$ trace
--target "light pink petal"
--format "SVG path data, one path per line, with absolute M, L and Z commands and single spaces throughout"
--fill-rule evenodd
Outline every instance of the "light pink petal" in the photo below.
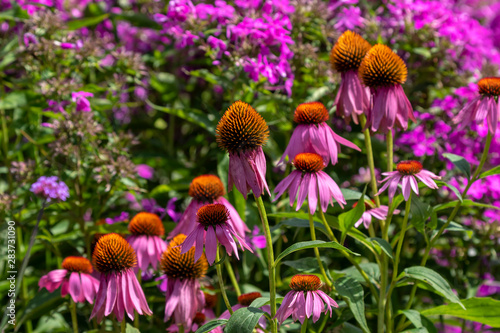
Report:
M 292 172 L 292 173 L 283 179 L 275 188 L 273 192 L 277 194 L 276 195 L 274 199 L 272 201 L 274 202 L 287 190 L 290 185 L 294 180 L 297 174 L 297 173 Z
M 241 158 L 239 154 L 235 153 L 229 153 L 229 175 L 234 183 L 236 187 L 243 195 L 247 200 L 247 195 L 248 191 L 246 175 L 244 167 L 245 161 Z M 228 191 L 232 191 L 232 185 L 228 190 Z
M 313 312 L 313 306 L 314 300 L 311 291 L 307 291 L 305 297 L 305 309 L 306 317 L 310 318 Z
M 305 173 L 302 178 L 298 196 L 296 209 L 298 212 L 302 206 L 304 202 L 307 195 L 307 192 L 309 188 L 309 183 L 311 180 L 311 174 L 307 173 Z
M 411 194 L 411 188 L 409 182 L 409 178 L 412 176 L 403 176 L 402 179 L 402 190 L 405 201 L 409 201 L 408 200 Z
M 143 291 L 136 277 L 131 270 L 130 270 L 125 273 L 128 274 L 128 280 L 129 286 L 132 284 L 136 295 L 139 301 L 140 305 L 140 309 L 136 309 L 136 310 L 140 315 L 141 313 L 141 309 L 144 314 L 148 315 L 152 315 L 152 311 L 150 309 L 148 305 Z
M 392 202 L 392 200 L 396 192 L 398 184 L 401 178 L 401 176 L 399 175 L 395 175 L 389 180 L 387 181 L 390 182 L 388 191 L 389 201 Z
M 84 297 L 90 304 L 92 304 L 95 296 L 95 292 L 94 285 L 93 280 L 92 282 L 93 277 L 87 274 L 83 273 L 82 272 L 80 276 L 81 280 L 81 284 Z
M 322 299 L 315 293 L 317 292 L 312 292 L 313 302 L 313 323 L 317 322 L 320 317 L 322 312 L 324 312 L 324 305 Z
M 206 257 L 210 265 L 214 263 L 216 257 L 217 249 L 217 240 L 215 232 L 213 227 L 208 227 L 206 234 L 205 251 Z
M 298 192 L 299 187 L 301 183 L 302 175 L 301 171 L 295 170 L 291 172 L 290 178 L 293 174 L 293 177 L 292 181 L 288 190 L 290 206 L 293 206 L 296 200 Z
M 413 175 L 412 176 L 411 175 L 409 179 L 411 186 L 411 187 L 416 194 L 418 195 L 419 193 L 418 185 L 417 181 Z
M 124 302 L 124 291 L 126 291 L 121 288 L 122 282 L 122 280 L 124 280 L 127 278 L 123 275 L 117 275 L 117 293 L 116 304 L 114 309 L 114 313 L 118 322 L 120 322 L 123 320 L 125 311 Z M 131 319 L 133 320 L 133 315 Z
M 115 305 L 117 297 L 117 277 L 115 273 L 111 273 L 110 275 L 109 273 L 108 285 L 106 297 L 105 310 L 104 315 L 107 316 L 113 312 Z
M 82 291 L 79 273 L 75 272 L 70 273 L 69 282 L 69 292 L 72 298 L 75 303 L 80 302 L 81 299 L 83 295 L 81 295 L 81 291 Z
M 203 249 L 206 231 L 202 225 L 200 225 L 195 229 L 196 235 L 196 244 L 195 249 L 194 260 L 195 262 L 201 257 L 203 253 Z
M 184 241 L 181 246 L 181 254 L 183 254 L 189 251 L 195 243 L 199 228 L 201 228 L 200 227 L 199 223 L 196 228 L 188 235 Z
M 309 185 L 308 198 L 309 210 L 310 214 L 314 215 L 315 212 L 317 207 L 318 197 L 318 180 L 316 174 L 311 174 L 311 179 Z
M 102 308 L 104 308 L 105 300 L 106 302 L 107 286 L 107 282 L 106 275 L 102 273 L 100 280 L 99 286 L 94 307 L 92 311 L 90 319 L 91 319 L 97 315 L 98 311 Z M 98 322 L 100 322 L 99 319 Z
M 134 290 L 133 286 L 129 286 L 128 282 L 129 278 L 130 277 L 126 276 L 121 279 L 120 278 L 121 286 L 122 290 L 125 291 L 124 295 L 124 310 L 126 311 L 127 315 L 130 319 L 134 319 L 134 312 L 135 308 L 139 308 L 140 310 L 140 305 L 137 297 Z

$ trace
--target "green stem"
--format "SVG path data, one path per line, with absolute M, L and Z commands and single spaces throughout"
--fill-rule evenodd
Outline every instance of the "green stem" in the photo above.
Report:
M 183 325 L 179 325 L 178 328 L 178 333 L 184 333 L 185 331 L 184 326 Z
M 70 296 L 70 310 L 72 319 L 73 331 L 74 333 L 78 333 L 79 332 L 78 327 L 78 323 L 76 309 L 76 304 Z
M 386 134 L 387 154 L 387 171 L 389 172 L 393 171 L 393 137 L 392 130 L 391 130 Z
M 307 333 L 308 329 L 307 331 L 308 323 L 308 318 L 307 316 L 304 320 L 303 324 L 301 326 L 301 333 Z
M 229 261 L 230 260 L 225 260 L 224 263 L 229 276 L 236 293 L 238 297 L 241 295 L 241 291 L 236 278 L 231 264 Z
M 424 267 L 429 257 L 430 251 L 433 247 L 438 238 L 439 238 L 449 225 L 458 212 L 462 204 L 462 201 L 458 200 L 456 205 L 443 226 L 439 230 L 437 234 L 430 240 L 427 245 L 420 265 Z M 462 194 L 462 199 L 465 200 L 468 191 L 474 182 L 479 179 L 480 174 L 485 163 L 487 159 L 493 135 L 489 132 L 488 133 L 483 151 L 479 164 L 471 179 L 469 181 Z M 409 300 L 406 309 L 410 309 L 414 300 L 416 293 L 417 288 L 417 284 L 414 284 L 411 291 Z M 403 316 L 400 320 L 397 326 L 397 331 L 401 329 L 404 325 L 406 318 Z
M 378 294 L 375 287 L 372 283 L 369 277 L 366 273 L 351 255 L 347 252 L 342 250 L 341 252 L 345 258 L 349 260 L 356 268 L 365 280 L 372 294 L 376 299 L 378 302 Z M 328 223 L 323 212 L 320 206 L 318 210 L 321 219 L 327 231 L 329 239 L 338 243 L 338 241 L 335 236 Z
M 226 293 L 224 284 L 223 280 L 221 263 L 217 264 L 216 265 L 216 269 L 219 282 L 220 290 L 222 296 L 225 304 L 228 310 L 231 315 L 233 314 L 233 310 L 232 309 Z M 217 242 L 216 262 L 220 262 L 220 255 L 219 251 L 220 251 L 219 243 Z
M 400 259 L 401 252 L 407 227 L 410 210 L 411 204 L 411 195 L 406 203 L 405 214 L 401 231 L 399 237 L 397 246 L 396 255 L 394 258 L 394 263 L 391 283 L 388 290 L 387 294 L 386 299 L 390 301 L 392 293 L 395 287 L 397 280 L 398 274 L 398 270 Z M 392 313 L 391 312 L 391 307 L 387 306 L 386 310 L 387 316 L 387 331 L 388 333 L 392 332 L 392 326 L 393 322 L 391 320 Z
M 139 327 L 139 315 L 136 311 L 135 313 L 134 320 L 134 327 L 138 329 Z M 141 270 L 139 270 L 137 275 L 137 279 L 140 285 L 142 282 Z
M 320 271 L 323 276 L 326 283 L 328 287 L 332 287 L 332 283 L 328 277 L 326 273 L 325 269 L 321 260 L 318 248 L 314 248 L 315 257 L 316 257 L 319 267 Z M 308 217 L 309 215 L 309 223 L 311 235 L 311 239 L 315 242 L 316 238 L 314 223 L 313 216 L 309 211 Z
M 271 318 L 274 318 L 276 314 L 276 297 L 275 276 L 274 259 L 273 246 L 271 234 L 266 212 L 264 204 L 261 197 L 258 197 L 254 194 L 255 199 L 262 223 L 263 228 L 266 240 L 266 247 L 268 264 L 269 276 L 270 302 L 271 313 L 270 314 Z M 277 323 L 276 319 L 272 319 L 270 333 L 277 333 Z
M 372 190 L 372 198 L 373 196 L 377 207 L 380 207 L 380 199 L 378 196 L 374 196 L 378 191 L 377 183 L 376 179 L 373 152 L 370 133 L 368 128 L 363 131 L 365 139 L 365 143 L 367 159 L 371 177 L 370 181 Z M 366 125 L 366 117 L 363 113 L 360 117 L 360 123 L 363 129 Z
M 120 329 L 121 327 L 121 333 L 126 333 L 126 321 L 125 316 L 121 322 Z

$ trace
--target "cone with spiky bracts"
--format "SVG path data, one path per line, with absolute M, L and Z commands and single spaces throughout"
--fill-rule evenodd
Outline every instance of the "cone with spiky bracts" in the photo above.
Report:
M 371 107 L 367 113 L 367 127 L 374 132 L 379 131 L 385 133 L 392 130 L 396 126 L 405 130 L 408 128 L 408 119 L 415 121 L 412 107 L 401 85 L 406 82 L 407 76 L 407 69 L 403 60 L 386 45 L 377 44 L 369 50 L 360 65 L 358 74 L 363 84 L 370 88 L 371 96 Z

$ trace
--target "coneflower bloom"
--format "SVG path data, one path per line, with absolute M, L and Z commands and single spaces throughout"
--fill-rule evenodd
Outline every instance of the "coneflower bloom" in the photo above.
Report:
M 362 215 L 360 219 L 355 223 L 355 227 L 359 227 L 362 223 L 367 230 L 372 222 L 372 217 L 381 220 L 386 220 L 389 210 L 389 206 L 382 205 L 379 207 L 375 207 L 373 202 L 370 204 L 365 201 L 365 211 Z M 395 209 L 393 213 L 397 214 L 401 211 Z M 353 208 L 357 206 L 357 203 L 353 204 Z
M 246 248 L 253 253 L 250 247 L 241 236 L 236 233 L 232 226 L 228 221 L 229 217 L 229 212 L 223 204 L 216 203 L 203 206 L 198 210 L 197 217 L 197 226 L 187 237 L 182 245 L 181 252 L 183 254 L 190 250 L 195 243 L 195 253 L 194 260 L 198 260 L 203 255 L 203 247 L 205 244 L 205 251 L 208 262 L 212 265 L 215 261 L 217 250 L 217 242 L 225 247 L 227 254 L 232 255 L 233 251 L 239 260 L 237 245 L 234 239 L 235 237 L 242 249 Z
M 479 91 L 479 95 L 466 105 L 452 121 L 461 128 L 470 123 L 474 120 L 483 122 L 486 117 L 487 120 L 489 132 L 493 134 L 495 133 L 500 115 L 500 77 L 490 77 L 481 79 L 478 83 Z M 495 97 L 499 101 L 495 102 Z
M 234 184 L 239 191 L 247 198 L 247 194 L 251 189 L 256 197 L 260 197 L 266 189 L 270 196 L 268 185 L 265 178 L 266 170 L 266 163 L 265 156 L 262 149 L 262 145 L 266 143 L 269 133 L 268 127 L 262 116 L 258 113 L 248 104 L 241 101 L 237 101 L 231 105 L 221 118 L 216 129 L 216 138 L 218 145 L 229 153 L 228 190 L 231 191 Z
M 210 203 L 219 203 L 225 205 L 229 212 L 230 217 L 229 221 L 237 234 L 244 237 L 245 233 L 250 231 L 239 215 L 235 208 L 231 205 L 229 201 L 222 196 L 225 194 L 224 186 L 218 176 L 212 175 L 203 175 L 194 178 L 190 185 L 188 194 L 192 197 L 192 199 L 182 216 L 177 226 L 170 232 L 168 237 L 169 239 L 180 233 L 188 235 L 192 232 L 196 225 L 196 214 L 203 205 Z
M 401 182 L 402 186 L 402 192 L 405 200 L 408 201 L 412 189 L 418 196 L 419 192 L 417 178 L 430 188 L 437 189 L 438 187 L 433 179 L 438 180 L 442 178 L 427 170 L 424 170 L 422 164 L 417 161 L 412 160 L 408 161 L 403 161 L 397 164 L 396 171 L 382 173 L 382 175 L 387 176 L 380 183 L 386 182 L 385 183 L 376 195 L 379 195 L 388 188 L 389 203 L 390 201 L 391 203 L 399 183 Z
M 161 220 L 156 214 L 145 212 L 140 212 L 132 218 L 128 226 L 128 230 L 132 234 L 127 237 L 127 240 L 135 251 L 137 256 L 138 267 L 143 271 L 147 271 L 149 265 L 151 265 L 153 269 L 156 269 L 162 254 L 167 247 L 165 241 L 160 237 L 164 235 L 164 228 Z
M 297 154 L 306 152 L 309 153 L 315 153 L 321 155 L 326 163 L 336 164 L 338 160 L 338 154 L 340 151 L 340 144 L 361 151 L 356 145 L 336 134 L 326 123 L 329 118 L 328 110 L 322 103 L 318 102 L 301 103 L 296 109 L 294 113 L 294 120 L 298 125 L 293 132 L 288 145 L 283 155 L 278 164 L 280 164 L 285 161 L 286 155 L 291 162 Z
M 62 269 L 52 271 L 40 278 L 39 283 L 40 289 L 45 288 L 51 293 L 61 285 L 61 296 L 64 297 L 69 293 L 74 302 L 84 303 L 85 300 L 92 304 L 95 296 L 99 287 L 99 282 L 97 279 L 90 275 L 93 271 L 92 265 L 87 258 L 75 256 L 71 256 L 64 259 L 62 263 Z
M 363 84 L 370 88 L 372 99 L 371 103 L 371 108 L 367 114 L 367 126 L 374 132 L 379 131 L 386 133 L 397 126 L 405 130 L 408 128 L 408 119 L 415 121 L 412 107 L 401 85 L 406 82 L 407 76 L 407 68 L 403 60 L 386 45 L 378 44 L 370 49 L 362 61 L 359 68 L 359 76 Z
M 312 153 L 302 153 L 295 156 L 293 164 L 296 169 L 292 172 L 276 186 L 275 190 L 276 196 L 273 201 L 276 201 L 287 189 L 290 197 L 290 205 L 292 207 L 297 197 L 296 211 L 300 210 L 307 196 L 309 207 L 309 213 L 314 214 L 316 210 L 318 201 L 318 194 L 322 210 L 326 213 L 329 202 L 333 207 L 333 198 L 337 201 L 342 208 L 346 202 L 340 189 L 333 179 L 324 172 L 325 163 L 320 155 Z
M 292 290 L 286 294 L 281 305 L 276 314 L 275 319 L 276 317 L 281 325 L 291 314 L 293 321 L 299 320 L 302 325 L 306 317 L 310 319 L 311 315 L 315 323 L 320 317 L 321 313 L 325 313 L 329 310 L 331 318 L 332 312 L 332 307 L 338 308 L 338 304 L 330 297 L 325 293 L 319 289 L 322 285 L 321 281 L 316 275 L 295 275 L 292 278 L 289 286 Z
M 97 321 L 100 323 L 104 317 L 113 313 L 118 321 L 122 321 L 126 312 L 130 319 L 134 320 L 134 310 L 139 314 L 153 315 L 148 305 L 143 291 L 132 269 L 137 264 L 137 259 L 134 250 L 128 242 L 118 234 L 113 233 L 104 235 L 98 240 L 93 253 L 93 263 L 97 270 L 101 273 L 99 289 L 97 293 L 95 304 L 91 314 L 90 320 L 97 316 Z
M 253 292 L 244 294 L 238 296 L 238 304 L 231 307 L 233 311 L 250 306 L 253 301 L 258 298 L 262 297 L 261 292 Z M 228 310 L 224 311 L 219 317 L 219 319 L 229 319 L 231 315 Z M 258 322 L 262 328 L 266 328 L 266 319 L 263 315 Z M 265 305 L 260 308 L 265 312 L 270 313 L 270 305 Z M 256 329 L 257 332 L 263 332 L 259 329 Z
M 336 111 L 337 115 L 345 118 L 348 123 L 352 116 L 352 120 L 358 125 L 358 116 L 367 111 L 370 105 L 370 92 L 368 88 L 362 85 L 358 75 L 358 69 L 364 57 L 371 47 L 371 45 L 357 33 L 347 30 L 341 35 L 332 49 L 330 55 L 330 61 L 332 68 L 341 74 L 341 83 L 335 101 L 337 109 Z
M 180 234 L 172 239 L 161 258 L 161 269 L 165 273 L 166 289 L 165 322 L 173 316 L 173 323 L 177 326 L 182 325 L 186 332 L 190 332 L 196 313 L 201 311 L 205 304 L 205 297 L 198 280 L 204 276 L 208 268 L 207 257 L 203 254 L 195 260 L 195 248 L 191 247 L 185 253 L 181 253 L 181 249 L 180 245 L 186 240 L 186 235 Z

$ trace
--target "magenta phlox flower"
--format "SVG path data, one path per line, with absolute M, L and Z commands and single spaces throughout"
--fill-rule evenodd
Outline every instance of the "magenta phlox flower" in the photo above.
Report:
M 72 98 L 71 96 L 72 101 L 76 103 L 76 111 L 86 112 L 90 112 L 91 111 L 90 102 L 87 98 L 88 97 L 94 97 L 93 93 L 91 93 L 83 91 L 78 91 L 80 92 L 72 92 Z
M 149 180 L 153 178 L 154 173 L 154 169 L 148 165 L 144 164 L 138 164 L 140 165 L 136 165 L 136 171 L 139 176 L 145 179 L 147 179 Z

